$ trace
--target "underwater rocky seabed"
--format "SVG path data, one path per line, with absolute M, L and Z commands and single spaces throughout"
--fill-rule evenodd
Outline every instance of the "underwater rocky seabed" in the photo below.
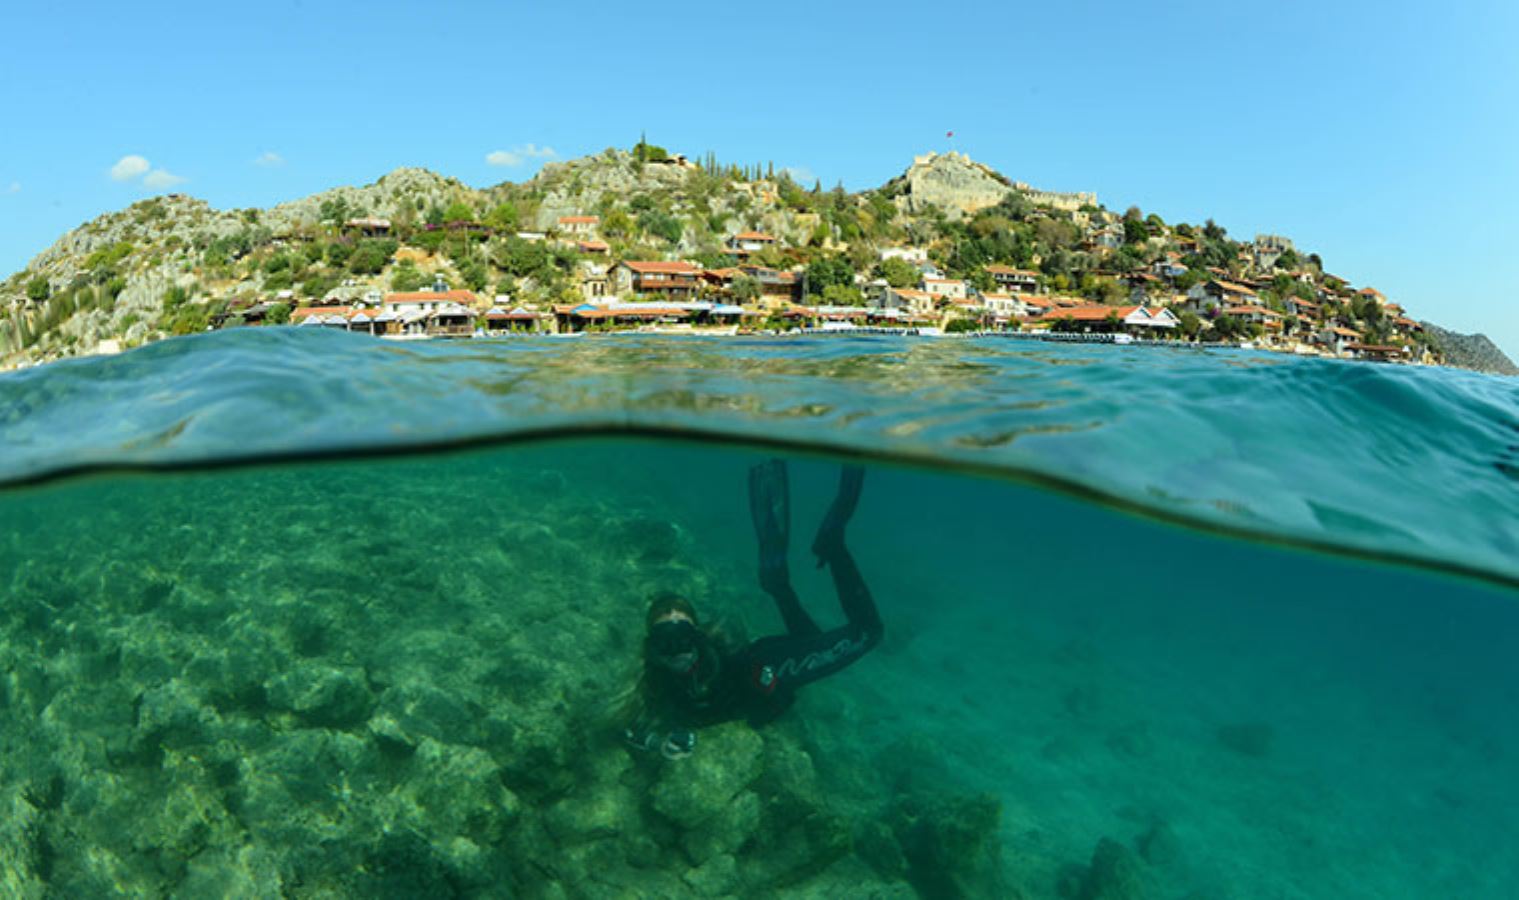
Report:
M 644 602 L 656 590 L 675 589 L 749 637 L 781 628 L 755 581 L 743 472 L 758 456 L 724 448 L 603 440 L 451 455 L 76 481 L 0 494 L 0 894 L 8 896 L 632 896 L 1003 897 L 1502 897 L 1519 878 L 1515 702 L 1519 665 L 1506 651 L 1519 625 L 1512 591 L 1187 533 L 1013 484 L 874 467 L 850 539 L 888 625 L 878 652 L 804 692 L 793 711 L 759 732 L 737 723 L 701 731 L 695 756 L 675 763 L 628 753 L 618 742 L 625 691 L 636 679 Z M 824 624 L 839 619 L 831 588 L 804 552 L 836 477 L 829 461 L 793 462 L 793 567 L 803 600 Z

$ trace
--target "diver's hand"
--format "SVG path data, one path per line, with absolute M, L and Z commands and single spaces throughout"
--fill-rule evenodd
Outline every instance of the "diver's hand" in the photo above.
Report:
M 623 736 L 626 743 L 631 746 L 646 752 L 654 750 L 658 738 L 654 732 L 638 731 L 631 727 L 624 730 Z
M 696 739 L 695 733 L 689 731 L 677 731 L 669 734 L 660 749 L 662 755 L 668 759 L 680 759 L 691 755 L 694 750 Z

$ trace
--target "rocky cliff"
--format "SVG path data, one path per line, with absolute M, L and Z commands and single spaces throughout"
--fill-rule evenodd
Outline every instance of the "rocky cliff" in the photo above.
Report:
M 1421 322 L 1423 327 L 1443 353 L 1447 364 L 1480 372 L 1503 375 L 1519 375 L 1519 368 L 1484 334 L 1462 334 L 1447 330 L 1428 322 Z
M 1001 174 L 961 153 L 952 151 L 945 154 L 931 153 L 916 157 L 912 166 L 901 176 L 888 183 L 884 190 L 893 197 L 901 209 L 911 214 L 926 213 L 928 205 L 939 207 L 952 219 L 995 205 L 1018 190 Z

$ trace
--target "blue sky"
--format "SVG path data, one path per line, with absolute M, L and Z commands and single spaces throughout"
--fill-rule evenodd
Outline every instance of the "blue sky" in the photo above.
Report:
M 632 144 L 641 132 L 672 150 L 799 169 L 854 190 L 878 185 L 906 168 L 914 154 L 953 146 L 1017 179 L 1055 190 L 1094 190 L 1111 209 L 1137 205 L 1170 221 L 1216 220 L 1238 238 L 1265 232 L 1289 235 L 1355 284 L 1376 286 L 1418 316 L 1464 331 L 1484 331 L 1519 359 L 1519 101 L 1519 2 L 1460 0 L 1435 7 L 1364 2 L 981 3 L 553 4 L 436 2 L 431 4 L 274 2 L 225 11 L 221 4 L 21 5 L 6 12 L 7 53 L 0 56 L 0 272 L 16 271 L 68 229 L 155 192 L 183 190 L 221 207 L 266 206 L 341 184 L 364 184 L 401 165 L 423 166 L 478 186 L 526 179 L 542 163 Z

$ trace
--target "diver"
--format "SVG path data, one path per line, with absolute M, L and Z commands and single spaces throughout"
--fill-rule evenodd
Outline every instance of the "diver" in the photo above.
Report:
M 788 633 L 763 638 L 736 647 L 715 628 L 702 626 L 692 605 L 672 592 L 654 596 L 647 614 L 643 674 L 639 687 L 640 712 L 623 736 L 633 747 L 675 759 L 690 755 L 695 745 L 695 728 L 743 718 L 755 727 L 772 721 L 789 707 L 800 687 L 841 670 L 862 657 L 880 641 L 884 628 L 870 593 L 845 543 L 844 530 L 858 504 L 864 473 L 859 467 L 845 467 L 834 499 L 811 546 L 820 566 L 828 565 L 847 623 L 824 632 L 802 608 L 790 581 L 788 564 L 789 498 L 787 470 L 783 461 L 771 460 L 749 470 L 749 501 L 759 545 L 759 584 L 776 602 Z

